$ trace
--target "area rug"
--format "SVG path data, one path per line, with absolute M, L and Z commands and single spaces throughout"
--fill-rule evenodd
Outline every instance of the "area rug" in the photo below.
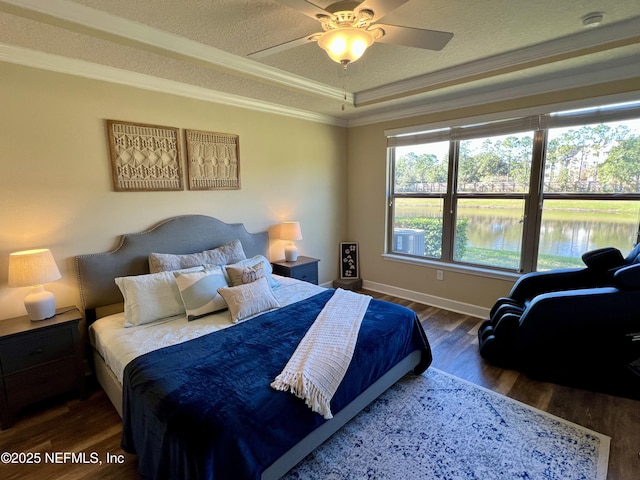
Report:
M 422 376 L 407 375 L 307 457 L 283 478 L 289 480 L 382 480 L 445 479 L 450 480 L 483 479 L 606 480 L 610 438 L 430 367 Z

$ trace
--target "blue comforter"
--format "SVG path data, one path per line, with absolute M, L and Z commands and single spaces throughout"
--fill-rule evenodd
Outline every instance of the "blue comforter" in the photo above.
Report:
M 281 371 L 308 329 L 333 293 L 329 290 L 308 299 L 265 314 L 227 329 L 143 355 L 129 363 L 124 371 L 123 426 L 122 449 L 138 456 L 140 474 L 147 479 L 258 479 L 264 470 L 310 432 L 326 421 L 321 415 L 312 412 L 303 401 L 291 394 L 273 390 L 269 385 Z M 394 365 L 415 350 L 422 350 L 422 360 L 415 373 L 422 373 L 431 362 L 431 351 L 425 334 L 414 312 L 402 306 L 374 299 L 370 303 L 361 327 L 351 364 L 331 403 L 332 413 L 337 413 Z

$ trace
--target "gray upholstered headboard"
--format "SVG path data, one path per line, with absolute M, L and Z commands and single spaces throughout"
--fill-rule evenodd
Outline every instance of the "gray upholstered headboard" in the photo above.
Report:
M 114 281 L 116 277 L 144 274 L 149 273 L 148 256 L 150 252 L 181 254 L 194 253 L 218 247 L 235 239 L 239 239 L 248 258 L 259 254 L 267 256 L 268 248 L 268 232 L 250 234 L 242 224 L 228 224 L 212 217 L 201 215 L 185 215 L 170 218 L 160 223 L 149 230 L 139 233 L 122 235 L 120 244 L 117 248 L 109 252 L 76 256 L 76 265 L 80 288 L 81 300 L 89 322 L 95 318 L 95 308 L 119 303 L 124 300 Z

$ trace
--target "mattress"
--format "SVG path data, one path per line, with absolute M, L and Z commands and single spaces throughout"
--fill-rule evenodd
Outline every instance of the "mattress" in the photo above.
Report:
M 174 316 L 147 324 L 124 328 L 124 313 L 119 313 L 102 318 L 93 323 L 90 328 L 90 340 L 93 346 L 113 372 L 118 380 L 122 385 L 124 369 L 129 362 L 142 355 L 161 348 L 177 344 L 217 331 L 235 326 L 227 309 L 217 313 L 192 321 L 188 321 L 185 315 Z M 285 306 L 310 297 L 327 289 L 313 284 L 282 276 L 272 275 L 280 282 L 280 286 L 273 289 L 274 295 L 280 305 Z

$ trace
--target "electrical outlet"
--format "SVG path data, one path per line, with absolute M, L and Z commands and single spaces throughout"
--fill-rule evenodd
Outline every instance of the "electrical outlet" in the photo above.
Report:
M 444 275 L 442 270 L 437 270 L 436 273 L 436 279 L 440 281 L 442 281 L 444 279 Z

